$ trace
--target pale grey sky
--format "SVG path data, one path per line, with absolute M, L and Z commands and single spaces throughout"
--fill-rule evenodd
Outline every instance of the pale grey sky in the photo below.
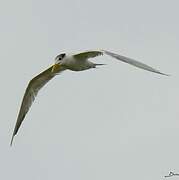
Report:
M 0 140 L 1 144 L 0 152 L 0 179 L 9 180 L 42 180 L 62 179 L 67 180 L 117 180 L 121 179 L 156 180 L 162 179 L 171 171 L 179 173 L 179 163 L 178 159 L 179 145 L 178 141 L 179 135 L 179 55 L 178 50 L 179 46 L 178 1 L 147 0 L 112 0 L 108 1 L 96 0 L 53 0 L 49 1 L 35 0 L 5 0 L 1 0 L 0 13 L 1 29 L 0 27 L 1 91 L 0 97 L 1 113 Z M 97 49 L 106 49 L 139 60 L 173 76 L 167 77 L 141 70 L 108 57 L 98 57 L 95 61 L 109 64 L 106 66 L 82 72 L 65 72 L 54 79 L 43 88 L 25 119 L 11 149 L 9 145 L 24 91 L 30 79 L 52 64 L 56 55 L 62 52 L 74 52 L 82 50 Z M 174 180 L 179 177 L 173 177 Z

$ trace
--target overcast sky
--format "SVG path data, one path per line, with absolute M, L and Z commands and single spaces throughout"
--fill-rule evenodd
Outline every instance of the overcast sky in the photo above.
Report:
M 179 13 L 178 9 L 179 5 L 177 0 L 164 1 L 160 0 L 112 0 L 108 1 L 100 0 L 16 0 L 1 0 L 0 11 L 0 45 L 1 51 L 0 55 L 1 71 L 0 79 L 1 85 L 0 104 L 1 108 L 0 123 L 0 180 L 50 180 L 55 179 L 72 180 L 129 180 L 133 179 L 144 180 L 157 180 L 162 179 L 171 171 L 179 173 L 179 163 L 178 159 L 179 145 L 179 51 L 179 25 L 178 21 Z M 73 72 L 67 71 L 50 81 L 40 92 L 14 140 L 13 147 L 9 146 L 11 137 L 15 124 L 18 112 L 25 89 L 30 79 L 51 65 L 54 61 L 55 56 L 63 52 L 72 52 L 95 49 L 109 50 L 141 61 L 171 75 L 167 77 L 141 70 L 106 56 L 98 57 L 92 61 L 109 64 L 106 66 L 82 72 Z M 178 177 L 173 177 L 172 180 L 178 179 Z

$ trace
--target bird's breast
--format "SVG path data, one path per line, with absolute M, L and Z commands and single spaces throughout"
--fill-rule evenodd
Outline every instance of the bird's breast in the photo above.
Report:
M 74 71 L 82 71 L 87 69 L 92 68 L 92 66 L 90 62 L 86 60 L 79 60 L 72 57 L 68 57 L 70 58 L 66 58 L 64 62 L 63 63 L 63 64 L 66 68 L 71 70 Z

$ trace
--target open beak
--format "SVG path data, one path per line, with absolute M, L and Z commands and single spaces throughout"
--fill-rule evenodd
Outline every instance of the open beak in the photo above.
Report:
M 59 69 L 60 65 L 61 64 L 54 64 L 52 68 L 51 72 L 53 72 Z

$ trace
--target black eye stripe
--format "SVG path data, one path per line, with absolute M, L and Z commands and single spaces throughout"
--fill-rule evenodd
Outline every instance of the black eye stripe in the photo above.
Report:
M 60 55 L 63 57 L 61 58 L 65 57 L 65 53 L 64 53 Z
M 59 60 L 62 60 L 66 55 L 64 52 L 63 54 L 59 54 L 56 58 Z

